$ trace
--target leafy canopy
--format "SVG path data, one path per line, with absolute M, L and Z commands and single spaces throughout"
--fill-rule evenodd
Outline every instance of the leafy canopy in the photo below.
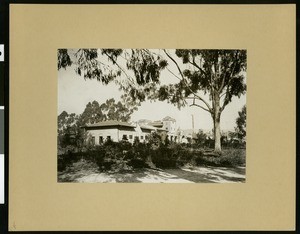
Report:
M 246 137 L 246 105 L 244 105 L 241 111 L 238 112 L 238 116 L 239 115 L 237 119 L 236 120 L 236 125 L 237 125 L 235 129 L 236 133 L 238 138 L 242 140 Z
M 74 64 L 76 73 L 86 79 L 96 79 L 104 84 L 111 82 L 115 82 L 126 95 L 127 100 L 131 99 L 133 105 L 146 100 L 154 100 L 167 101 L 175 105 L 179 108 L 188 104 L 187 100 L 191 99 L 194 106 L 200 107 L 208 112 L 213 113 L 215 109 L 217 99 L 221 99 L 223 104 L 219 107 L 221 112 L 226 105 L 232 101 L 232 96 L 240 96 L 246 92 L 245 77 L 243 71 L 247 70 L 246 50 L 211 50 L 189 49 L 166 50 L 134 49 L 80 49 L 76 51 L 68 50 L 58 50 L 58 69 L 65 68 Z M 167 84 L 161 82 L 167 72 L 174 78 L 174 82 Z M 209 101 L 201 96 L 201 92 L 208 95 Z

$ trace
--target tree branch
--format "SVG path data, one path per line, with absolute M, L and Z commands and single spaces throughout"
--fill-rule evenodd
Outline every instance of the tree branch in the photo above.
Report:
M 226 75 L 226 72 L 225 72 L 223 77 L 222 82 L 218 90 L 220 93 L 224 87 Z
M 228 98 L 229 100 L 229 93 L 230 95 L 229 88 L 229 84 L 227 84 L 226 92 L 222 95 L 226 94 L 224 100 L 222 107 L 220 109 L 221 113 L 223 111 L 226 105 L 228 105 L 229 101 Z
M 189 99 L 193 99 L 193 103 L 189 106 L 192 107 L 190 106 L 195 106 L 199 107 L 208 112 L 211 113 L 210 110 L 209 110 L 202 106 L 195 103 L 195 99 L 197 98 L 194 94 L 194 97 L 190 98 L 186 98 Z
M 190 106 L 195 106 L 199 107 L 208 112 L 211 113 L 210 110 L 207 109 L 200 105 L 194 103 L 189 106 L 192 107 Z
M 207 75 L 207 74 L 195 61 L 195 57 L 193 57 L 193 61 L 192 63 L 189 59 L 188 62 L 200 70 L 200 72 L 202 72 L 206 77 Z M 212 79 L 210 78 L 211 81 L 209 85 L 212 91 L 213 89 L 214 91 L 214 88 L 212 84 Z
M 191 92 L 192 93 L 200 100 L 206 105 L 209 110 L 210 112 L 211 110 L 211 108 L 208 102 L 207 102 L 202 98 L 195 93 L 188 85 L 186 82 L 186 81 L 182 72 L 177 62 L 167 53 L 165 49 L 163 50 L 168 57 L 170 59 L 171 59 L 176 66 L 186 86 Z
M 165 49 L 163 50 L 168 57 L 170 59 L 171 59 L 176 66 L 183 80 L 185 80 L 184 76 L 177 62 L 167 53 Z
M 230 76 L 228 82 L 229 84 L 230 82 L 233 78 L 233 76 L 234 70 L 237 64 L 235 60 L 233 63 L 233 65 Z M 225 71 L 224 76 L 222 80 L 222 84 L 219 89 L 219 92 L 221 92 L 225 85 L 225 83 L 224 85 L 226 77 L 226 73 Z M 237 60 L 237 56 L 238 52 L 236 52 L 235 57 L 236 61 Z
M 220 98 L 226 94 L 228 92 L 226 92 L 222 94 L 221 93 Z
M 189 59 L 188 62 L 197 68 L 205 75 L 207 75 L 205 71 L 195 62 L 195 57 L 193 57 L 193 61 L 191 62 Z
M 189 99 L 193 100 L 196 99 L 201 100 L 197 97 L 185 97 L 185 99 Z
M 113 57 L 111 57 L 105 50 L 104 54 L 112 60 L 113 62 L 125 75 L 133 85 L 135 84 L 134 79 L 129 76 L 124 70 L 117 62 L 118 61 L 115 61 Z
M 179 77 L 175 74 L 167 67 L 165 68 L 175 77 L 181 81 L 181 78 Z

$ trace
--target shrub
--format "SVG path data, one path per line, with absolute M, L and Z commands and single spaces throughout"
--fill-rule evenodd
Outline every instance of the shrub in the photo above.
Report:
M 188 149 L 184 145 L 176 144 L 172 144 L 168 147 L 164 146 L 163 145 L 156 150 L 152 151 L 152 155 L 151 153 L 153 163 L 158 167 L 163 168 L 177 168 L 182 166 L 188 163 L 193 163 L 196 154 L 200 152 L 197 151 Z
M 228 167 L 241 166 L 245 165 L 245 149 L 224 149 L 221 156 L 211 156 L 199 155 L 195 160 L 197 165 L 201 165 L 218 166 L 224 166 Z
M 220 159 L 220 163 L 223 165 L 234 166 L 241 166 L 245 165 L 246 155 L 246 150 L 244 149 L 226 149 L 228 150 L 223 150 L 222 155 Z
M 173 153 L 171 149 L 165 146 L 161 145 L 158 149 L 152 149 L 151 151 L 151 155 L 152 161 L 157 167 L 164 168 L 173 168 L 177 167 L 176 162 L 176 155 L 174 154 Z
M 144 162 L 146 161 L 141 159 L 135 158 L 132 159 L 128 161 L 128 165 L 132 167 L 133 168 L 146 168 L 149 166 Z
M 58 157 L 58 162 L 57 167 L 58 171 L 62 171 L 66 169 L 67 165 L 68 166 L 72 163 L 79 160 L 81 158 L 81 154 L 76 152 L 76 153 L 72 151 L 68 151 L 66 154 L 60 155 Z
M 98 146 L 94 147 L 90 150 L 86 152 L 85 152 L 84 156 L 86 160 L 89 160 L 94 162 L 99 166 L 97 167 L 101 168 L 104 162 L 105 152 L 105 148 L 102 146 Z
M 60 171 L 64 171 L 69 163 L 68 164 L 67 160 L 65 160 L 63 155 L 59 155 L 58 157 L 57 170 Z
M 162 144 L 162 137 L 159 133 L 155 132 L 153 132 L 149 135 L 148 142 L 147 146 L 149 146 L 153 149 L 158 149 Z
M 205 155 L 205 151 L 201 149 L 188 147 L 187 145 L 181 144 L 171 143 L 168 145 L 162 144 L 156 145 L 157 141 L 154 141 L 150 144 L 143 143 L 136 141 L 133 145 L 127 141 L 117 142 L 108 141 L 102 145 L 93 146 L 79 152 L 74 152 L 70 149 L 67 153 L 58 156 L 58 170 L 60 171 L 65 170 L 68 165 L 82 158 L 89 161 L 95 162 L 98 166 L 100 170 L 109 171 L 114 171 L 114 172 L 136 168 L 148 168 L 149 159 L 150 157 L 154 166 L 161 168 L 177 168 L 187 164 L 198 165 L 225 166 L 237 166 L 245 164 L 245 149 L 224 149 L 221 156 L 217 157 Z
M 132 145 L 128 142 L 127 141 L 117 142 L 107 141 L 104 145 L 97 148 L 94 153 L 95 153 L 96 157 L 95 156 L 96 161 L 95 161 L 98 166 L 100 170 L 109 171 L 114 171 L 114 172 L 131 169 L 132 165 L 130 164 L 130 160 L 133 158 L 132 153 Z

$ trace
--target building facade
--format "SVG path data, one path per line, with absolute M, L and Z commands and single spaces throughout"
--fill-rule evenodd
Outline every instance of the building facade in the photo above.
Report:
M 136 131 L 134 126 L 128 123 L 121 122 L 112 120 L 109 121 L 101 122 L 94 124 L 89 124 L 85 126 L 84 127 L 89 137 L 90 136 L 91 137 L 93 144 L 98 145 L 104 143 L 105 141 L 110 140 L 117 142 L 123 140 L 127 140 L 132 143 L 136 137 L 139 137 Z
M 176 126 L 176 120 L 168 116 L 163 119 L 158 121 L 142 120 L 135 123 L 129 123 L 112 120 L 97 123 L 93 124 L 87 124 L 84 128 L 88 135 L 91 139 L 93 144 L 98 145 L 103 143 L 108 140 L 111 140 L 117 142 L 124 140 L 133 143 L 136 138 L 141 142 L 146 142 L 152 132 L 158 132 L 162 137 L 163 142 L 167 137 L 169 141 L 174 142 L 181 143 L 183 138 L 182 133 Z

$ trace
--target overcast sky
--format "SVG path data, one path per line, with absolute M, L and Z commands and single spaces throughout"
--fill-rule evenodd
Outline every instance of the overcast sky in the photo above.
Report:
M 95 100 L 99 102 L 100 105 L 108 99 L 113 98 L 117 101 L 120 100 L 122 93 L 114 83 L 103 85 L 102 83 L 95 80 L 84 80 L 83 77 L 76 74 L 73 66 L 58 71 L 58 114 L 64 111 L 71 113 L 81 114 L 85 108 L 86 104 Z M 178 127 L 182 129 L 192 129 L 192 114 L 194 117 L 195 129 L 201 129 L 208 130 L 212 129 L 213 125 L 212 119 L 209 113 L 197 107 L 185 107 L 180 110 L 176 107 L 174 105 L 159 101 L 153 102 L 145 101 L 131 117 L 132 122 L 140 119 L 159 120 L 167 116 L 169 116 L 176 119 Z M 246 104 L 246 95 L 244 95 L 239 98 L 233 97 L 232 102 L 226 106 L 221 116 L 221 130 L 233 130 L 235 126 L 235 121 L 242 106 Z M 169 72 L 165 72 L 164 76 L 168 83 L 178 81 Z

